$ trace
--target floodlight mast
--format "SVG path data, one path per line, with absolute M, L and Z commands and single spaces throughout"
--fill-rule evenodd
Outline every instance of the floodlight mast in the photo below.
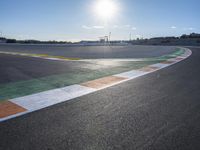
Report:
M 108 38 L 110 37 L 106 36 L 102 36 L 104 37 L 99 37 L 100 41 L 100 42 L 105 44 L 106 42 L 107 44 L 109 39 Z
M 111 42 L 111 32 L 109 32 L 109 45 Z

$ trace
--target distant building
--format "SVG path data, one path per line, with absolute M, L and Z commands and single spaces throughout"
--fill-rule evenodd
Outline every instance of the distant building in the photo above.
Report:
M 100 37 L 99 39 L 100 43 L 108 43 L 109 42 L 108 37 L 109 36 L 103 36 L 105 37 Z

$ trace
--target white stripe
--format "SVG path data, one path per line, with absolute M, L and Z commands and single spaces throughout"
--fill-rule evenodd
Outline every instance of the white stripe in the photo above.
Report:
M 59 60 L 61 59 L 55 58 L 46 58 L 44 59 L 53 60 Z M 63 60 L 63 59 L 62 58 L 62 60 Z
M 122 73 L 115 75 L 113 76 L 120 77 L 127 78 L 131 79 L 144 75 L 148 73 L 149 72 L 145 72 L 136 70 L 131 70 L 133 71 L 130 71 Z
M 111 58 L 103 59 L 105 58 L 101 58 L 97 59 L 81 59 L 76 61 L 82 61 L 86 62 L 90 61 L 88 62 L 95 61 L 103 61 L 101 62 L 106 61 L 121 61 L 123 62 L 130 61 L 128 62 L 133 61 L 144 61 L 147 59 L 143 58 L 131 58 L 125 59 L 127 58 L 122 59 L 124 58 L 120 59 L 116 58 L 110 59 Z
M 173 61 L 171 62 L 176 63 L 178 61 L 177 58 L 173 58 L 166 60 L 169 61 Z
M 149 65 L 153 67 L 157 67 L 161 69 L 162 68 L 166 68 L 164 67 L 170 66 L 170 64 L 166 64 L 159 63 L 151 65 Z
M 108 87 L 124 82 L 137 77 L 153 72 L 155 71 L 153 71 L 145 72 L 137 70 L 133 70 L 131 71 L 130 71 L 118 74 L 113 76 L 128 78 L 127 80 L 124 80 L 111 85 L 109 85 L 98 90 L 91 88 L 79 85 L 73 85 L 62 88 L 55 89 L 39 93 L 10 100 L 12 102 L 18 105 L 27 109 L 27 111 L 13 115 L 3 118 L 0 119 L 0 122 L 22 115 L 29 113 L 33 111 L 37 110 L 62 102 L 69 100 L 88 94 L 105 88 Z M 185 54 L 187 56 L 182 57 L 179 56 L 175 58 L 171 59 L 172 61 L 173 59 L 177 62 L 181 61 L 183 60 L 176 60 L 176 58 L 182 58 L 184 59 L 188 57 L 192 54 L 192 51 L 188 49 L 186 49 Z M 157 63 L 159 64 L 155 64 L 148 66 L 151 67 L 157 67 L 161 69 L 171 65 L 173 64 L 167 64 Z M 155 69 L 158 70 L 160 69 Z M 186 54 L 187 51 L 187 55 Z
M 72 85 L 64 88 L 61 88 L 47 91 L 31 95 L 13 99 L 11 100 L 10 101 L 20 106 L 21 106 L 30 111 L 35 110 L 37 110 L 46 107 L 62 102 L 75 98 L 81 96 L 88 94 L 95 91 L 95 89 L 90 88 L 79 85 Z

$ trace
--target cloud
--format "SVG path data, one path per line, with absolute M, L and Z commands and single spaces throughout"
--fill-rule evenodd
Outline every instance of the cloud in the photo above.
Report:
M 191 31 L 196 29 L 192 27 L 188 27 L 190 28 L 183 28 L 183 30 L 186 30 L 184 31 L 190 30 Z
M 134 36 L 136 36 L 136 38 L 141 38 L 142 36 L 138 34 Z
M 190 30 L 194 30 L 194 28 L 190 27 L 191 28 L 187 28 Z
M 92 29 L 104 29 L 105 27 L 104 26 L 100 26 L 98 25 L 92 26 L 82 25 L 82 28 L 85 29 L 89 30 Z
M 123 26 L 126 28 L 130 28 L 132 26 L 128 24 Z
M 135 27 L 130 28 L 133 30 L 137 30 L 137 28 Z
M 169 27 L 172 29 L 176 29 L 178 27 L 174 26 Z
M 91 27 L 84 25 L 82 25 L 82 28 L 85 29 L 91 29 Z
M 120 28 L 119 25 L 114 25 L 113 28 Z
M 113 25 L 112 28 L 117 29 L 125 29 L 136 30 L 138 29 L 134 26 L 132 26 L 128 24 L 124 25 Z M 87 30 L 94 29 L 104 29 L 105 27 L 106 26 L 98 25 L 90 26 L 86 25 L 82 25 L 82 28 Z
M 106 27 L 102 26 L 93 26 L 94 29 L 104 29 Z
M 132 26 L 128 24 L 124 25 L 114 25 L 113 28 L 118 29 L 127 29 L 136 30 L 136 27 Z

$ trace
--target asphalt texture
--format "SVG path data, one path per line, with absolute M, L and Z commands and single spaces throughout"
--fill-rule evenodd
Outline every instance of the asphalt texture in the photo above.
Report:
M 74 72 L 75 73 L 79 73 L 83 71 L 92 71 L 95 65 L 97 68 L 95 69 L 104 68 L 106 67 L 104 65 L 100 66 L 87 62 L 82 62 L 62 61 L 54 61 L 45 59 L 29 57 L 20 56 L 14 55 L 0 54 L 0 84 L 15 82 L 20 81 L 29 80 L 31 79 L 44 77 L 54 75 L 65 73 L 70 73 Z
M 101 59 L 95 59 L 88 61 L 58 61 L 39 58 L 29 57 L 25 56 L 4 54 L 0 54 L 0 101 L 2 101 L 10 99 L 24 96 L 53 89 L 81 83 L 111 75 L 116 74 L 134 69 L 138 69 L 151 64 L 158 63 L 159 61 L 155 59 L 144 59 L 147 61 L 126 61 L 114 60 L 116 61 Z M 174 48 L 168 51 L 165 49 L 169 49 L 169 47 L 164 47 L 157 51 L 157 56 L 163 53 L 162 52 L 166 53 L 170 51 L 174 51 Z M 138 48 L 129 51 L 134 54 L 139 54 Z M 94 51 L 103 46 L 97 47 L 93 47 Z M 57 50 L 56 49 L 52 50 L 52 48 L 49 52 Z M 55 48 L 55 44 L 50 46 Z M 148 51 L 148 46 L 147 48 L 143 51 Z M 113 52 L 113 56 L 115 56 L 116 52 Z M 84 49 L 87 54 L 88 50 Z M 78 47 L 74 47 L 75 49 Z M 125 55 L 128 53 L 124 53 Z M 98 56 L 101 57 L 101 55 Z
M 91 72 L 95 70 L 108 68 L 112 69 L 112 68 L 120 65 L 116 63 L 110 64 L 110 62 L 101 63 L 97 62 L 87 62 L 57 61 L 47 60 L 39 58 L 35 58 L 22 56 L 12 55 L 0 54 L 0 84 L 2 84 L 33 79 L 38 78 L 66 73 L 73 73 L 78 74 L 82 72 L 87 72 L 85 71 Z M 139 57 L 140 58 L 157 57 L 172 53 L 177 49 L 176 47 L 154 46 L 117 46 L 113 47 L 105 46 L 83 46 L 81 47 L 77 46 L 55 45 L 31 45 L 9 44 L 0 44 L 0 51 L 15 52 L 35 53 L 64 56 L 68 57 L 87 58 L 135 58 Z M 119 62 L 122 64 L 123 66 L 123 62 Z
M 0 51 L 13 52 L 22 52 L 27 53 L 42 54 L 46 54 L 56 56 L 63 56 L 73 58 L 84 58 L 88 59 L 97 58 L 147 58 L 156 57 L 168 54 L 174 52 L 176 49 L 176 47 L 170 46 L 72 46 L 51 44 L 49 45 L 39 45 L 31 44 L 33 45 L 23 44 L 0 44 Z
M 0 54 L 0 101 L 2 101 L 10 99 L 24 96 L 53 89 L 86 82 L 88 81 L 123 72 L 141 68 L 151 64 L 154 64 L 160 61 L 155 59 L 151 59 L 144 61 L 124 61 L 100 60 L 86 61 L 82 62 L 78 61 L 56 61 L 38 58 L 15 55 Z
M 181 62 L 167 68 L 100 91 L 47 108 L 13 119 L 0 123 L 0 149 L 5 150 L 21 150 L 25 149 L 32 150 L 67 150 L 119 150 L 132 150 L 136 149 L 145 150 L 196 150 L 200 149 L 200 91 L 200 68 L 198 67 L 200 63 L 200 48 L 190 48 L 193 52 L 192 56 Z
M 16 55 L 0 54 L 0 85 L 3 84 L 11 83 L 21 81 L 25 81 L 33 79 L 38 79 L 44 77 L 46 77 L 56 75 L 60 75 L 64 74 L 67 76 L 82 74 L 82 75 L 88 73 L 92 74 L 93 71 L 104 72 L 110 72 L 112 75 L 112 69 L 115 73 L 119 73 L 124 71 L 128 71 L 132 69 L 136 69 L 143 66 L 153 63 L 157 60 L 141 61 L 119 61 L 105 60 L 83 61 L 63 61 L 51 60 L 39 58 L 29 57 Z M 118 70 L 119 72 L 116 71 Z

